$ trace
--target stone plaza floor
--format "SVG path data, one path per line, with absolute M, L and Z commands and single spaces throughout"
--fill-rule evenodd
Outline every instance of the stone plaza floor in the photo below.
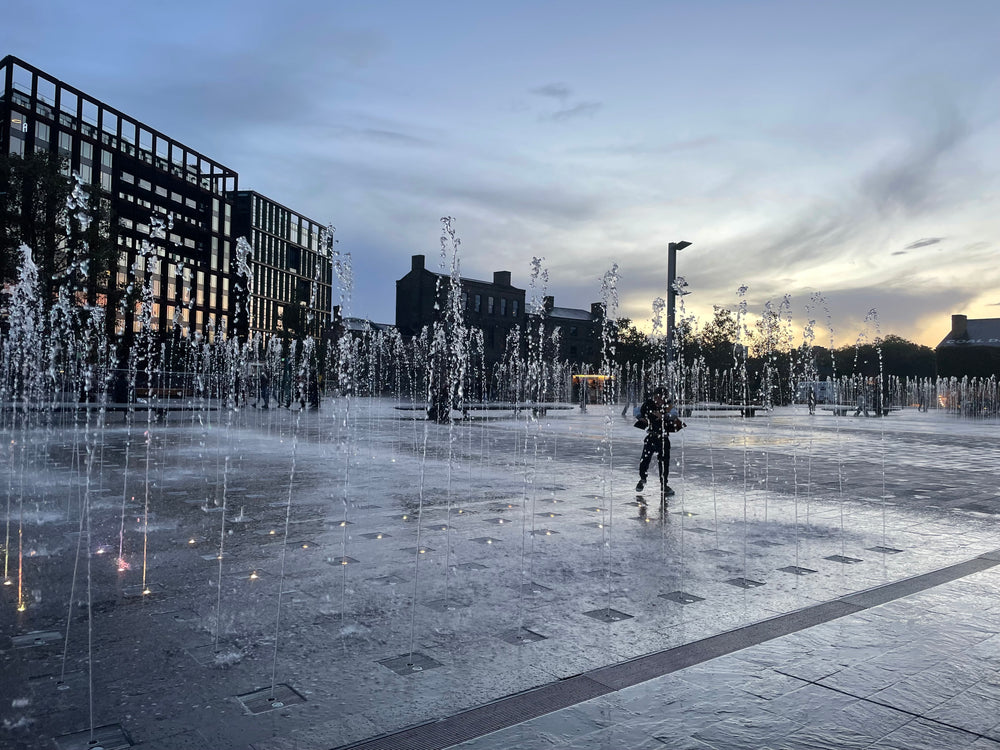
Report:
M 7 475 L 5 585 L 0 592 L 0 746 L 5 748 L 308 749 L 575 747 L 991 747 L 1000 717 L 1000 602 L 997 595 L 998 424 L 906 409 L 884 418 L 840 417 L 788 407 L 751 418 L 694 416 L 673 440 L 670 504 L 634 491 L 642 434 L 614 408 L 550 412 L 541 419 L 496 415 L 446 426 L 421 421 L 385 400 L 354 399 L 310 411 L 192 412 L 89 430 L 80 418 L 13 435 L 2 471 Z

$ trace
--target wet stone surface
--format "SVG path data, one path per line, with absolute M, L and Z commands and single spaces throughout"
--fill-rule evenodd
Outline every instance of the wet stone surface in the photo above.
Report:
M 33 750 L 88 729 L 91 696 L 96 726 L 117 726 L 136 747 L 325 750 L 460 712 L 510 695 L 968 560 L 998 548 L 996 426 L 905 410 L 884 420 L 841 421 L 778 410 L 767 418 L 691 420 L 673 442 L 670 506 L 634 504 L 641 435 L 627 420 L 609 422 L 600 410 L 552 413 L 540 423 L 509 419 L 444 425 L 400 420 L 389 401 L 354 399 L 348 421 L 336 401 L 301 415 L 283 409 L 236 414 L 228 437 L 173 414 L 149 426 L 151 470 L 146 474 L 144 432 L 109 424 L 85 494 L 79 430 L 55 427 L 32 437 L 32 459 L 1 465 L 26 490 L 2 513 L 24 545 L 7 543 L 0 612 L 0 748 Z M 859 725 L 872 727 L 863 740 L 899 748 L 921 736 L 909 710 L 936 731 L 961 731 L 981 743 L 1000 741 L 991 720 L 1000 649 L 996 576 L 986 570 L 916 595 L 912 611 L 884 604 L 750 648 L 576 706 L 573 714 L 552 715 L 542 730 L 550 748 L 636 746 L 675 736 L 692 747 L 724 748 L 737 716 L 748 716 L 747 740 L 798 748 L 855 741 Z M 255 715 L 236 699 L 285 684 L 306 700 Z M 517 447 L 527 433 L 538 438 L 537 464 L 527 463 Z M 976 467 L 943 475 L 941 466 Z

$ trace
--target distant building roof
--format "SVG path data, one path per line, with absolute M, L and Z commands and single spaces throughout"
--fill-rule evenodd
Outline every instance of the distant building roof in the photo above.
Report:
M 548 317 L 551 319 L 555 318 L 573 320 L 588 321 L 592 320 L 591 312 L 587 310 L 562 307 L 553 307 L 548 313 Z
M 952 315 L 952 330 L 941 342 L 937 347 L 956 347 L 983 346 L 1000 348 L 1000 318 L 982 319 L 969 319 L 964 315 Z
M 393 328 L 392 324 L 378 323 L 365 319 L 353 317 L 348 317 L 343 319 L 343 324 L 348 331 L 361 332 L 367 330 L 385 331 Z

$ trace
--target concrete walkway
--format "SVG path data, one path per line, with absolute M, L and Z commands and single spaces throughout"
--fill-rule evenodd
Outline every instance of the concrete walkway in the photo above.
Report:
M 769 641 L 604 695 L 457 745 L 464 750 L 556 750 L 614 748 L 670 748 L 674 750 L 816 750 L 822 748 L 896 748 L 902 750 L 1000 747 L 1000 569 L 994 567 L 872 608 Z

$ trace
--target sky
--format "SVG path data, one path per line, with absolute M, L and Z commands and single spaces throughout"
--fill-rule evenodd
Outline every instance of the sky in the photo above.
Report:
M 345 301 L 348 314 L 393 323 L 396 280 L 409 271 L 411 254 L 426 254 L 429 268 L 441 263 L 442 216 L 455 218 L 462 276 L 490 280 L 494 270 L 510 270 L 515 287 L 529 288 L 533 258 L 541 258 L 557 306 L 584 308 L 608 298 L 613 312 L 649 329 L 657 297 L 666 297 L 668 242 L 692 242 L 677 255 L 677 272 L 688 284 L 681 314 L 705 324 L 716 306 L 758 314 L 766 309 L 789 309 L 795 328 L 812 328 L 818 343 L 843 345 L 892 333 L 932 347 L 948 334 L 951 314 L 1000 318 L 1000 4 L 994 0 L 704 0 L 534 1 L 210 0 L 161 3 L 6 0 L 0 30 L 0 55 L 12 54 L 239 172 L 241 189 L 252 189 L 335 229 L 339 251 L 352 257 L 353 287 Z M 602 291 L 602 279 L 616 267 L 616 295 Z

